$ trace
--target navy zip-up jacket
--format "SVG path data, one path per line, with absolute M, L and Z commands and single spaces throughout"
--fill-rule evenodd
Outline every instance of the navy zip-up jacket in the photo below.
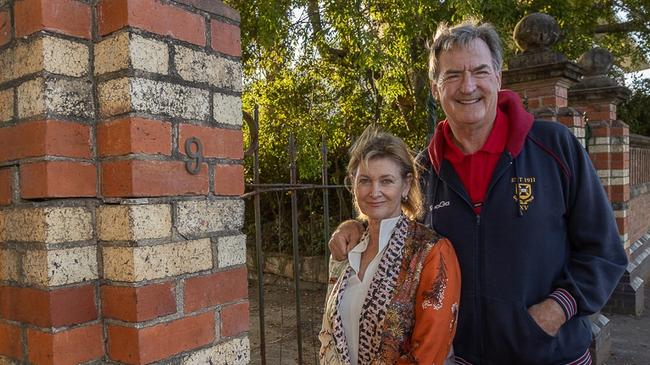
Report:
M 461 266 L 462 286 L 458 326 L 454 347 L 458 363 L 485 364 L 581 364 L 590 362 L 587 351 L 592 338 L 591 324 L 588 315 L 599 311 L 606 302 L 623 274 L 627 260 L 607 196 L 584 148 L 566 127 L 556 122 L 533 121 L 532 115 L 525 111 L 518 96 L 510 91 L 500 91 L 498 106 L 508 119 L 509 135 L 506 148 L 495 169 L 479 215 L 475 213 L 467 193 L 449 161 L 442 159 L 444 148 L 442 130 L 436 130 L 429 149 L 420 155 L 419 160 L 423 167 L 422 182 L 427 207 L 424 222 L 436 231 L 449 238 L 454 246 Z M 559 302 L 568 318 L 556 336 L 550 336 L 542 330 L 527 312 L 529 307 L 550 297 Z

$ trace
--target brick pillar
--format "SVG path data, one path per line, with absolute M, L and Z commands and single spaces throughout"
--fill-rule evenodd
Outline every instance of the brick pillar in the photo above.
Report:
M 219 1 L 101 0 L 0 0 L 0 245 L 0 364 L 75 364 L 97 361 L 118 364 L 141 364 L 164 361 L 182 364 L 245 363 L 249 362 L 247 281 L 245 263 L 245 237 L 240 233 L 243 223 L 243 181 L 241 115 L 241 68 L 238 13 Z
M 569 93 L 572 106 L 585 113 L 589 121 L 590 133 L 588 144 L 588 150 L 614 208 L 622 241 L 628 249 L 629 243 L 627 217 L 630 196 L 629 183 L 629 127 L 624 123 L 617 120 L 616 106 L 629 97 L 630 92 L 627 88 L 618 85 L 616 81 L 606 76 L 613 62 L 613 57 L 607 50 L 600 48 L 595 48 L 583 55 L 579 62 L 586 71 L 585 77 L 577 84 L 572 87 Z
M 570 91 L 581 81 L 584 74 L 590 70 L 584 70 L 587 65 L 583 62 L 577 63 L 567 60 L 565 56 L 553 50 L 552 46 L 559 40 L 560 29 L 555 19 L 547 14 L 535 13 L 524 17 L 515 28 L 514 39 L 523 52 L 509 59 L 508 70 L 503 72 L 503 86 L 517 91 L 527 104 L 529 109 L 537 118 L 556 121 L 566 125 L 585 147 L 586 123 L 585 110 L 578 107 Z M 597 365 L 603 365 L 610 355 L 611 330 L 608 319 L 600 313 L 595 313 L 591 319 L 594 338 L 590 347 L 592 356 Z
M 23 0 L 0 2 L 0 191 L 0 319 L 0 364 L 74 364 L 100 359 L 104 356 L 101 318 L 97 301 L 99 272 L 97 256 L 97 243 L 93 227 L 94 204 L 97 193 L 97 171 L 92 140 L 95 117 L 90 56 L 92 51 L 91 30 L 91 6 L 80 1 Z
M 613 63 L 613 57 L 606 49 L 596 48 L 582 55 L 580 62 L 587 72 L 582 81 L 570 89 L 569 95 L 571 103 L 588 116 L 589 135 L 588 148 L 592 160 L 604 185 L 613 207 L 622 243 L 628 252 L 630 252 L 629 222 L 630 206 L 630 171 L 629 128 L 625 123 L 617 119 L 616 107 L 630 96 L 630 91 L 625 87 L 618 85 L 616 81 L 606 76 Z M 608 303 L 606 310 L 620 313 L 640 315 L 643 310 L 644 300 L 644 291 L 643 280 L 632 274 L 635 268 L 631 263 Z
M 578 111 L 570 107 L 568 103 L 568 91 L 571 86 L 580 80 L 583 72 L 582 68 L 575 63 L 567 60 L 565 56 L 551 49 L 559 38 L 559 27 L 555 19 L 548 15 L 539 13 L 534 13 L 522 19 L 515 28 L 514 38 L 522 53 L 512 56 L 508 62 L 508 69 L 503 72 L 503 87 L 510 89 L 518 93 L 531 113 L 541 119 L 557 121 L 567 126 L 580 141 L 584 145 L 585 128 L 584 119 Z

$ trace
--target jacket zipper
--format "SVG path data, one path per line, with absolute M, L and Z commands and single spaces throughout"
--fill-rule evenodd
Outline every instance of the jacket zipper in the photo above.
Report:
M 487 320 L 484 315 L 485 303 L 481 299 L 482 286 L 481 277 L 485 277 L 485 260 L 483 246 L 483 241 L 481 233 L 481 214 L 476 214 L 476 232 L 477 260 L 475 273 L 477 277 L 475 277 L 477 297 L 476 296 L 477 303 L 474 307 L 478 310 L 479 316 L 479 329 L 478 333 L 482 334 L 486 325 Z M 509 160 L 506 166 L 498 170 L 500 163 L 495 168 L 494 173 L 499 174 L 492 176 L 491 182 L 486 192 L 483 201 L 487 202 L 490 194 L 497 181 L 502 178 L 502 177 L 513 163 L 513 157 L 510 152 L 505 152 Z M 481 336 L 478 340 L 480 344 L 480 357 L 482 363 L 485 358 L 485 336 Z M 482 209 L 486 208 L 487 204 L 483 204 Z

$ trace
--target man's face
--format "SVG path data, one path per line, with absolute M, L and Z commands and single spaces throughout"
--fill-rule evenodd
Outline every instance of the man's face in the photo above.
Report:
M 496 116 L 497 95 L 501 84 L 501 75 L 493 67 L 491 54 L 487 45 L 483 40 L 475 39 L 466 46 L 455 47 L 448 51 L 441 52 L 439 59 L 439 71 L 437 79 L 432 84 L 432 92 L 441 105 L 452 128 L 453 129 L 479 127 L 483 125 L 490 125 L 494 120 Z

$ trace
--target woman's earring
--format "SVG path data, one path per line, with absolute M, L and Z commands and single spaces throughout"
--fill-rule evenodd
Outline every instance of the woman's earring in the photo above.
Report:
M 402 200 L 403 203 L 406 203 L 408 200 L 408 196 L 402 196 L 401 200 Z

